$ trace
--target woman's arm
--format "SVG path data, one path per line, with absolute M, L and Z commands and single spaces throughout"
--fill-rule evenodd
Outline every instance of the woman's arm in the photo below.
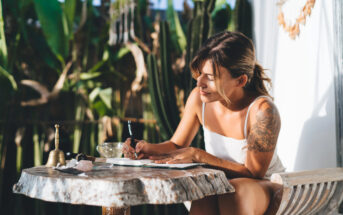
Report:
M 165 154 L 178 149 L 186 147 L 190 145 L 192 140 L 196 134 L 200 126 L 199 113 L 201 117 L 201 110 L 202 102 L 201 102 L 198 88 L 194 88 L 187 100 L 183 115 L 179 124 L 174 134 L 170 140 L 157 144 L 151 144 L 143 140 L 137 142 L 136 151 L 139 155 L 137 159 L 146 158 L 152 155 L 158 155 Z M 125 142 L 123 151 L 126 158 L 127 157 L 134 158 L 134 149 L 130 145 L 131 141 L 129 137 Z
M 246 160 L 244 165 L 239 164 L 219 159 L 219 157 L 217 162 L 216 159 L 209 156 L 201 155 L 202 159 L 208 159 L 208 163 L 223 170 L 228 173 L 229 177 L 240 177 L 263 178 L 268 169 L 270 163 L 272 159 L 276 145 L 281 125 L 279 113 L 272 101 L 264 98 L 257 101 L 252 107 L 249 114 L 247 138 L 247 143 L 248 147 Z
M 247 159 L 246 160 L 245 165 L 249 170 L 254 177 L 259 178 L 263 178 L 268 169 L 270 163 L 272 159 L 277 142 L 278 137 L 281 125 L 281 122 L 278 110 L 277 109 L 273 102 L 268 99 L 261 99 L 252 109 L 250 119 L 248 135 L 247 139 L 248 143 Z
M 224 170 L 229 177 L 240 177 L 263 178 L 267 171 L 273 155 L 277 140 L 280 128 L 280 118 L 277 109 L 273 103 L 267 99 L 260 99 L 251 109 L 249 115 L 249 127 L 247 140 L 248 144 L 247 157 L 244 165 L 218 158 L 200 149 L 194 148 L 189 148 L 177 150 L 169 153 L 163 156 L 154 156 L 153 159 L 157 159 L 159 163 L 177 163 L 196 162 L 205 163 L 219 169 Z

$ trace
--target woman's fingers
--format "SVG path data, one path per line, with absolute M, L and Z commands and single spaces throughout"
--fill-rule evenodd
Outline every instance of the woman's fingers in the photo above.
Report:
M 159 160 L 154 160 L 154 163 L 160 164 L 164 164 L 170 161 L 171 160 L 173 159 L 171 158 L 167 158 Z
M 180 159 L 172 159 L 172 160 L 165 162 L 168 164 L 176 164 L 189 163 L 185 161 L 186 160 Z
M 123 145 L 122 150 L 122 151 L 124 155 L 124 157 L 131 158 L 131 159 L 136 157 L 134 155 L 135 150 L 131 147 L 131 138 L 127 138 Z
M 135 151 L 136 153 L 140 153 L 143 149 L 145 144 L 145 141 L 138 141 L 136 145 Z
M 139 153 L 137 159 L 142 159 L 146 156 L 145 155 L 144 153 Z
M 171 157 L 167 155 L 153 155 L 148 157 L 150 158 L 148 159 L 153 160 L 161 160 Z

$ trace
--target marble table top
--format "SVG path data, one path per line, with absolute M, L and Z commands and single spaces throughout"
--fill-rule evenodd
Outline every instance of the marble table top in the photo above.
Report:
M 200 167 L 182 170 L 174 169 L 115 166 L 105 163 L 94 163 L 94 167 L 92 171 L 86 172 L 80 175 L 75 175 L 61 172 L 45 166 L 35 167 L 23 170 L 18 183 L 13 186 L 13 192 L 46 201 L 88 205 L 120 208 L 143 204 L 167 204 L 178 203 L 200 199 L 206 196 L 234 192 L 234 188 L 228 181 L 223 171 Z

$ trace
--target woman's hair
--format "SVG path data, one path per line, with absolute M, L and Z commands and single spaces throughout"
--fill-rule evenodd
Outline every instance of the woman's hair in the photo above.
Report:
M 265 80 L 271 85 L 270 79 L 265 75 L 264 70 L 261 65 L 256 62 L 254 45 L 251 40 L 241 33 L 237 32 L 230 32 L 226 31 L 217 34 L 209 38 L 199 50 L 193 59 L 190 65 L 192 75 L 195 79 L 200 75 L 204 62 L 210 60 L 212 64 L 215 78 L 217 81 L 220 74 L 218 71 L 219 66 L 226 68 L 230 73 L 232 77 L 236 78 L 242 75 L 247 75 L 248 79 L 247 83 L 244 88 L 249 91 L 253 91 L 261 95 L 265 95 L 270 96 L 264 83 Z M 231 101 L 224 95 L 223 89 L 220 84 L 216 84 L 219 93 L 227 102 Z

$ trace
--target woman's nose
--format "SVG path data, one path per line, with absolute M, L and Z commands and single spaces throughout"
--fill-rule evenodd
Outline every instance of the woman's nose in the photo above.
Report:
M 200 75 L 197 79 L 197 87 L 204 87 L 203 76 L 204 75 Z

